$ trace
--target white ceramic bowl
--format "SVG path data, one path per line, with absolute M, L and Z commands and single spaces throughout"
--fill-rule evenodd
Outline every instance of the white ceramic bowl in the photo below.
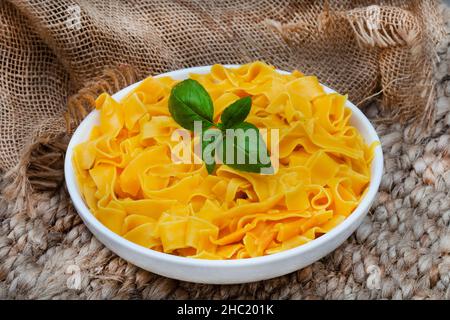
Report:
M 277 277 L 295 271 L 311 264 L 334 250 L 352 234 L 360 224 L 367 213 L 377 193 L 383 170 L 383 158 L 381 146 L 377 146 L 371 168 L 371 179 L 368 191 L 359 205 L 347 219 L 329 232 L 306 244 L 289 250 L 271 255 L 254 258 L 235 260 L 209 260 L 186 258 L 158 252 L 138 245 L 127 240 L 112 232 L 95 218 L 84 202 L 76 182 L 75 173 L 72 163 L 73 149 L 77 144 L 87 140 L 92 127 L 99 122 L 99 112 L 94 110 L 84 119 L 75 132 L 68 146 L 65 161 L 65 176 L 67 187 L 73 203 L 80 216 L 91 232 L 108 248 L 124 259 L 146 270 L 171 278 L 192 282 L 214 284 L 231 284 L 252 282 Z M 375 130 L 367 118 L 354 104 L 347 102 L 347 106 L 351 109 L 353 114 L 350 121 L 360 132 L 367 143 L 379 140 Z M 158 76 L 170 76 L 176 79 L 182 80 L 188 77 L 189 73 L 207 73 L 211 70 L 209 66 L 184 69 L 163 74 Z M 138 85 L 138 82 L 123 89 L 111 97 L 119 101 Z M 325 91 L 329 93 L 335 91 L 324 86 Z M 227 67 L 237 67 L 235 64 Z

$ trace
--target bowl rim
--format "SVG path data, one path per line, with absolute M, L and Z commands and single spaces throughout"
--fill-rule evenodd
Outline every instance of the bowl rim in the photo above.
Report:
M 367 191 L 360 203 L 344 221 L 325 234 L 305 244 L 283 251 L 269 255 L 242 259 L 217 260 L 199 259 L 173 255 L 153 250 L 134 243 L 113 232 L 96 219 L 85 203 L 78 188 L 72 162 L 73 154 L 73 148 L 82 141 L 78 138 L 84 130 L 91 130 L 94 118 L 98 115 L 98 111 L 94 110 L 85 117 L 73 134 L 68 145 L 65 157 L 64 169 L 66 185 L 73 204 L 76 210 L 88 227 L 90 225 L 98 232 L 111 240 L 115 245 L 119 245 L 135 253 L 152 259 L 174 264 L 202 267 L 211 267 L 230 268 L 242 266 L 253 266 L 276 262 L 295 257 L 314 250 L 328 242 L 332 242 L 342 233 L 353 225 L 362 215 L 366 215 L 377 193 L 381 181 L 383 170 L 383 155 L 380 140 L 375 130 L 370 122 L 360 109 L 347 99 L 346 106 L 352 110 L 352 118 L 355 117 L 367 130 L 370 142 L 376 141 L 380 142 L 374 151 L 371 167 L 371 177 Z M 159 77 L 169 76 L 176 77 L 182 74 L 182 78 L 191 73 L 208 73 L 213 65 L 179 69 L 154 76 Z M 120 100 L 144 80 L 141 80 L 122 89 L 112 95 L 114 99 Z M 327 93 L 337 92 L 321 83 Z M 237 64 L 226 64 L 225 68 L 235 68 L 241 66 Z M 290 72 L 277 69 L 278 73 L 287 74 Z M 95 236 L 94 232 L 90 231 Z

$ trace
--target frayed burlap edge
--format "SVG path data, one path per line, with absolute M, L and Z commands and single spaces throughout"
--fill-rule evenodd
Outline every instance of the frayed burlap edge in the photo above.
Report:
M 16 166 L 5 173 L 3 178 L 6 185 L 2 191 L 5 200 L 15 201 L 16 208 L 33 206 L 32 195 L 36 192 L 52 192 L 59 190 L 64 180 L 64 157 L 67 146 L 74 129 L 95 106 L 95 100 L 101 93 L 106 92 L 112 94 L 129 85 L 137 82 L 139 78 L 134 68 L 128 65 L 121 65 L 114 68 L 106 69 L 102 74 L 88 83 L 77 93 L 68 98 L 67 112 L 59 117 L 48 119 L 33 135 L 34 139 L 29 142 L 25 147 Z M 41 134 L 47 126 L 59 128 L 59 133 Z
M 408 67 L 401 70 L 407 75 L 401 78 L 391 78 L 391 73 L 380 62 L 380 70 L 381 76 L 380 83 L 381 89 L 375 93 L 369 95 L 358 101 L 354 101 L 356 105 L 362 107 L 371 103 L 376 99 L 383 101 L 381 105 L 387 115 L 375 120 L 380 123 L 393 123 L 400 122 L 405 124 L 414 123 L 411 132 L 423 136 L 427 134 L 434 120 L 434 107 L 436 100 L 436 81 L 433 76 L 438 62 L 438 56 L 436 50 L 438 43 L 445 37 L 445 31 L 441 14 L 437 13 L 440 27 L 434 36 L 438 41 L 434 42 L 425 35 L 425 25 L 418 21 L 414 14 L 402 9 L 394 7 L 374 5 L 347 11 L 331 11 L 326 0 L 323 11 L 318 17 L 319 30 L 323 32 L 332 31 L 335 24 L 345 20 L 351 27 L 358 44 L 362 49 L 379 48 L 381 53 L 379 57 L 407 55 Z M 273 20 L 267 20 L 266 24 L 278 32 L 288 45 L 290 41 L 289 34 L 304 27 L 302 21 L 284 24 Z M 415 22 L 405 26 L 398 26 L 394 27 L 381 18 L 385 12 L 394 12 L 400 16 L 405 16 L 405 20 L 410 20 Z

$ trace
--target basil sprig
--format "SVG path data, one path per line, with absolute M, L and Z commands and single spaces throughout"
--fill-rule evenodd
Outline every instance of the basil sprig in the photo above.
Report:
M 225 164 L 237 170 L 256 173 L 269 173 L 273 172 L 267 148 L 261 136 L 258 128 L 252 124 L 245 121 L 250 111 L 252 101 L 250 96 L 241 98 L 230 105 L 223 111 L 220 119 L 221 123 L 213 123 L 214 108 L 211 97 L 201 84 L 197 80 L 187 79 L 173 86 L 169 100 L 169 111 L 176 122 L 184 128 L 194 132 L 195 121 L 201 121 L 202 134 L 201 138 L 202 158 L 206 165 L 208 173 L 213 173 L 216 164 L 214 159 L 218 158 Z

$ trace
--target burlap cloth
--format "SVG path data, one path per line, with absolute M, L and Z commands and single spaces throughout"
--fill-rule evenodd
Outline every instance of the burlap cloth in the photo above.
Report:
M 441 13 L 443 6 L 432 0 L 350 1 L 277 1 L 273 0 L 235 1 L 87 1 L 35 1 L 1 0 L 0 5 L 0 288 L 0 298 L 330 298 L 450 298 L 450 164 L 449 49 Z M 355 234 L 333 253 L 303 270 L 271 280 L 242 285 L 222 286 L 192 284 L 164 278 L 137 268 L 114 255 L 92 236 L 73 209 L 65 189 L 62 167 L 64 151 L 71 131 L 90 109 L 95 96 L 103 91 L 113 92 L 148 75 L 190 66 L 217 63 L 242 63 L 260 59 L 286 70 L 299 69 L 319 76 L 320 81 L 349 95 L 376 124 L 385 155 L 385 172 L 378 197 L 369 214 Z M 448 11 L 444 15 L 444 21 L 450 21 Z

